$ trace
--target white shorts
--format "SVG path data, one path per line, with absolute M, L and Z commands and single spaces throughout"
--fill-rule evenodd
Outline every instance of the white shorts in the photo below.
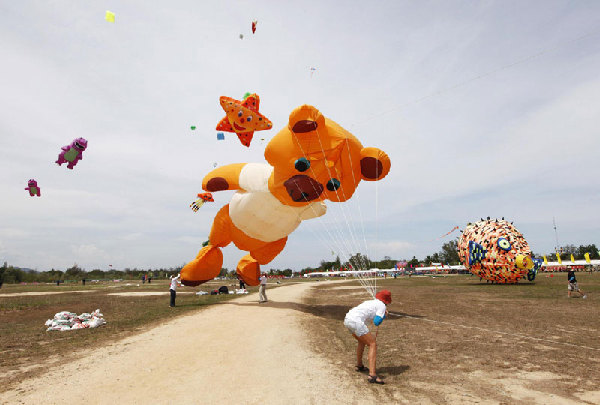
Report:
M 364 322 L 353 320 L 345 317 L 344 324 L 350 331 L 352 333 L 359 337 L 369 333 L 369 329 L 368 328 L 365 324 Z
M 578 286 L 577 282 L 573 283 L 569 283 L 568 286 L 568 291 L 575 291 L 579 292 L 580 290 Z

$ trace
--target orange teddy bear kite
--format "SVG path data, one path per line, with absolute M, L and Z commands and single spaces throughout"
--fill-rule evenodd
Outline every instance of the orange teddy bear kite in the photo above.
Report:
M 260 266 L 271 262 L 284 248 L 289 234 L 295 230 L 303 220 L 319 217 L 326 213 L 325 200 L 340 202 L 348 200 L 353 194 L 361 180 L 372 181 L 382 180 L 388 173 L 392 164 L 386 153 L 374 147 L 363 147 L 357 138 L 334 122 L 323 116 L 315 107 L 304 105 L 297 108 L 290 114 L 288 126 L 282 129 L 268 144 L 265 151 L 265 158 L 269 164 L 247 163 L 232 164 L 217 168 L 209 173 L 203 180 L 203 189 L 209 192 L 225 190 L 236 190 L 229 204 L 221 208 L 214 219 L 207 246 L 202 248 L 195 259 L 188 263 L 181 271 L 181 282 L 186 285 L 197 286 L 216 277 L 222 268 L 223 257 L 220 249 L 232 242 L 241 250 L 250 252 L 238 262 L 237 274 L 247 285 L 259 285 Z

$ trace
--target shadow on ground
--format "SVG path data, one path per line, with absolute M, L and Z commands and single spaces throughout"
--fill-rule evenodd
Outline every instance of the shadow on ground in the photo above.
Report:
M 532 287 L 536 285 L 535 282 L 530 282 L 524 283 L 526 282 L 514 283 L 495 283 L 477 282 L 475 281 L 473 282 L 456 283 L 455 285 L 459 287 L 466 287 L 464 286 L 472 287 L 470 286 L 480 287 L 491 286 L 489 287 L 499 288 L 499 286 L 505 286 L 505 288 L 526 287 Z
M 340 305 L 313 305 L 289 302 L 278 302 L 271 301 L 261 304 L 256 302 L 246 303 L 232 302 L 222 303 L 228 305 L 266 307 L 282 309 L 289 309 L 298 311 L 323 318 L 339 321 L 341 322 L 351 307 Z M 391 323 L 400 319 L 398 318 L 405 317 L 424 318 L 424 316 L 399 312 L 394 312 L 396 316 L 388 318 Z
M 378 367 L 377 369 L 377 373 L 378 373 L 395 376 L 399 375 L 404 373 L 410 369 L 410 366 L 406 365 L 401 365 L 397 366 L 390 366 Z

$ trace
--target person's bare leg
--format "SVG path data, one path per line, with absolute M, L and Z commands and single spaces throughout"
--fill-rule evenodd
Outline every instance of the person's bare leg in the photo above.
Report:
M 367 346 L 369 346 L 368 360 L 369 364 L 369 376 L 376 376 L 376 341 L 373 335 L 370 332 L 362 336 L 358 337 L 357 336 L 357 340 Z
M 365 345 L 357 336 L 353 334 L 353 336 L 357 339 L 358 343 L 357 348 L 357 359 L 356 366 L 358 367 L 363 366 L 363 357 Z
M 369 351 L 368 355 L 369 365 L 369 374 L 372 376 L 376 375 L 376 355 L 377 347 L 376 342 L 377 341 L 373 340 L 373 343 L 369 345 Z

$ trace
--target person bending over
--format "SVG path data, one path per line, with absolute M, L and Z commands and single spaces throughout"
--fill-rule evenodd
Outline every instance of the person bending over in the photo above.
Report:
M 375 299 L 365 301 L 359 305 L 349 310 L 345 317 L 344 324 L 350 331 L 355 339 L 358 341 L 357 352 L 357 361 L 355 370 L 359 372 L 367 370 L 363 364 L 363 355 L 365 346 L 369 346 L 368 358 L 369 366 L 368 370 L 369 374 L 368 379 L 369 383 L 384 384 L 383 380 L 376 375 L 376 338 L 368 329 L 366 322 L 373 321 L 374 326 L 379 326 L 386 317 L 387 313 L 387 306 L 392 302 L 390 290 L 381 290 L 375 295 Z

